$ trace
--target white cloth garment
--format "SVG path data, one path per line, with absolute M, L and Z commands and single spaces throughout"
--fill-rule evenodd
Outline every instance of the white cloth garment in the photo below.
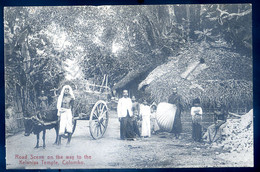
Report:
M 75 100 L 75 97 L 73 93 L 72 89 L 69 85 L 65 85 L 62 89 L 59 98 L 58 96 L 57 106 L 58 112 L 57 116 L 60 116 L 60 120 L 59 135 L 61 135 L 65 133 L 66 130 L 68 133 L 72 133 L 72 117 L 71 105 L 71 101 Z M 64 97 L 64 92 L 66 88 L 69 89 L 69 96 Z M 67 108 L 64 108 L 65 107 Z
M 150 123 L 151 111 L 149 106 L 145 105 L 141 105 L 140 108 L 140 114 L 142 117 L 142 129 L 141 136 L 146 136 L 150 137 L 151 135 L 151 128 Z
M 60 120 L 59 135 L 61 135 L 65 133 L 65 129 L 68 133 L 72 133 L 72 113 L 71 109 L 61 108 L 59 112 L 60 114 Z
M 119 99 L 117 107 L 117 113 L 119 118 L 122 117 L 126 117 L 127 115 L 127 110 L 129 113 L 130 117 L 133 116 L 132 107 L 132 102 L 130 98 L 126 98 L 122 97 L 124 98 Z
M 195 113 L 196 114 L 202 115 L 203 111 L 202 113 L 202 108 L 200 107 L 193 107 L 192 106 L 191 111 L 192 120 L 194 120 Z M 202 117 L 202 116 L 201 115 L 201 117 Z

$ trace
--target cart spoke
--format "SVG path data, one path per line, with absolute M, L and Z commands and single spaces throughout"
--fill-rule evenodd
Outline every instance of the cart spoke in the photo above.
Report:
M 99 105 L 97 105 L 95 109 L 95 110 L 98 114 L 98 111 Z
M 101 108 L 99 107 L 103 104 L 98 104 L 97 109 L 98 113 L 100 113 Z
M 101 125 L 99 126 L 101 135 L 103 134 L 102 128 Z
M 97 130 L 97 138 L 99 134 L 98 135 L 99 131 L 97 124 L 95 127 Z
M 105 107 L 106 109 L 106 107 L 103 103 L 102 105 L 101 112 L 102 112 Z
M 106 110 L 103 112 L 102 112 L 100 116 L 102 116 L 104 118 L 106 115 L 108 111 Z
M 105 106 L 103 104 L 101 111 L 100 111 L 102 114 Z
M 101 124 L 105 129 L 105 127 L 102 121 Z
M 97 115 L 99 118 L 100 114 L 100 109 L 97 109 Z
M 98 112 L 99 114 L 100 112 L 101 107 L 100 109 L 101 104 L 98 104 L 97 108 Z
M 95 112 L 97 111 L 94 111 L 93 115 L 98 119 L 98 117 L 96 113 Z

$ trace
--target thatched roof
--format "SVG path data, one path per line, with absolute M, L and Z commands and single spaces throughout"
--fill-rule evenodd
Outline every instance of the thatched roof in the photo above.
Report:
M 140 89 L 145 86 L 149 85 L 150 83 L 159 79 L 165 75 L 166 75 L 173 72 L 175 69 L 176 71 L 176 65 L 177 61 L 173 60 L 165 64 L 159 66 L 148 75 L 148 77 L 139 84 L 138 89 Z M 199 63 L 199 60 L 195 60 L 197 59 L 190 61 L 185 71 L 181 72 L 176 75 L 180 76 L 183 80 L 194 80 L 194 76 L 195 77 L 209 67 L 205 64 L 203 64 Z
M 234 52 L 228 51 L 225 49 L 206 49 L 198 51 L 199 48 L 190 49 L 175 57 L 172 57 L 169 62 L 159 66 L 152 71 L 139 85 L 139 89 L 146 85 L 145 91 L 151 93 L 152 98 L 158 102 L 167 101 L 173 87 L 177 86 L 179 94 L 182 96 L 187 106 L 194 98 L 198 97 L 202 100 L 202 104 L 214 103 L 217 101 L 221 101 L 227 104 L 237 104 L 233 106 L 237 106 L 239 104 L 243 104 L 243 106 L 247 104 L 252 104 L 252 98 L 253 94 L 252 87 L 252 58 L 243 56 Z M 205 64 L 198 65 L 200 57 L 201 58 L 205 59 Z
M 149 70 L 151 69 L 147 67 L 143 67 L 145 68 L 141 68 L 134 70 L 131 71 L 117 83 L 113 86 L 112 90 L 116 90 L 122 88 L 132 81 L 135 80 L 135 79 Z

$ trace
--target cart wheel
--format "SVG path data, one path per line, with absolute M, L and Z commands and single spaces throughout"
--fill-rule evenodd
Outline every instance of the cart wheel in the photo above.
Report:
M 104 134 L 107 128 L 108 124 L 108 118 L 109 120 L 108 113 L 108 108 L 105 101 L 101 100 L 98 100 L 93 107 L 91 112 L 89 121 L 90 133 L 93 139 L 97 139 L 101 138 Z

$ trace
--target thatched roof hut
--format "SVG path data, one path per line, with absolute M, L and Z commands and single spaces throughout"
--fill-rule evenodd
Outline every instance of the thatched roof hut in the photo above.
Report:
M 135 70 L 133 70 L 131 71 L 118 82 L 112 87 L 112 91 L 114 91 L 114 89 L 117 93 L 117 96 L 121 97 L 122 90 L 127 89 L 129 92 L 130 97 L 134 95 L 138 98 L 140 98 L 144 95 L 142 95 L 142 91 L 138 90 L 138 85 L 146 78 L 150 71 L 151 71 L 155 68 L 151 66 L 148 67 L 139 68 Z
M 253 93 L 252 80 L 252 57 L 241 56 L 241 55 L 223 48 L 202 48 L 199 46 L 193 46 L 188 49 L 183 51 L 183 53 L 175 57 L 171 57 L 168 63 L 163 64 L 154 69 L 139 85 L 139 89 L 145 88 L 145 91 L 150 93 L 153 99 L 157 102 L 167 101 L 173 87 L 177 86 L 179 94 L 183 97 L 186 106 L 189 106 L 194 98 L 199 97 L 204 107 L 214 106 L 216 102 L 220 101 L 226 104 L 226 106 L 235 108 L 238 107 L 252 107 L 253 98 L 252 100 Z M 202 58 L 205 59 L 205 63 L 200 65 L 198 61 Z M 194 68 L 197 63 L 198 65 Z
M 133 70 L 131 71 L 123 78 L 117 83 L 114 85 L 112 89 L 115 90 L 119 90 L 117 89 L 124 88 L 128 84 L 134 80 L 135 80 L 135 78 L 139 77 L 142 73 L 146 71 L 148 69 L 143 69 L 141 70 Z

